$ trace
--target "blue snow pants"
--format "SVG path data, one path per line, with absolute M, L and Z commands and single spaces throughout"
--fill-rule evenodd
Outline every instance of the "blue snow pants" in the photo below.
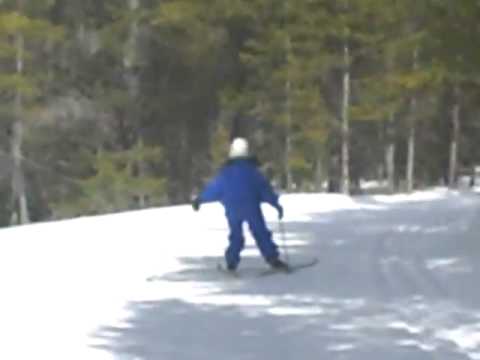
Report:
M 248 211 L 241 215 L 227 212 L 227 217 L 230 230 L 229 241 L 229 245 L 225 253 L 226 265 L 232 268 L 236 268 L 240 261 L 240 254 L 244 247 L 245 242 L 243 232 L 242 226 L 244 222 L 248 223 L 250 230 L 260 252 L 264 259 L 268 262 L 278 258 L 279 254 L 277 246 L 273 241 L 271 232 L 267 228 L 265 220 L 260 207 L 255 208 L 255 209 Z

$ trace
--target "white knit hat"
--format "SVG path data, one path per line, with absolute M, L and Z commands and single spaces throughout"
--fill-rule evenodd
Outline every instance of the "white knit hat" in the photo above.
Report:
M 234 159 L 232 158 L 237 158 L 248 157 L 249 155 L 249 145 L 247 140 L 243 138 L 235 138 L 232 143 L 230 147 L 229 158 Z

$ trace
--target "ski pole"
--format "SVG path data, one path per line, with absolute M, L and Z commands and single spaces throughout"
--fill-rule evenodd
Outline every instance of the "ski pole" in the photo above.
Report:
M 285 228 L 282 220 L 280 218 L 279 222 L 279 226 L 281 235 L 283 251 L 285 258 L 286 263 L 288 264 L 289 262 L 289 257 L 287 248 L 286 243 L 286 241 Z

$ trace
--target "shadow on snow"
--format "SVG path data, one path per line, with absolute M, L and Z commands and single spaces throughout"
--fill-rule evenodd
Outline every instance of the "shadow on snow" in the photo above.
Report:
M 319 256 L 319 265 L 291 275 L 277 275 L 273 277 L 229 279 L 215 270 L 218 257 L 183 258 L 184 270 L 159 276 L 151 286 L 161 286 L 166 282 L 210 284 L 206 291 L 190 298 L 179 295 L 162 300 L 129 303 L 131 315 L 124 327 L 106 326 L 98 330 L 96 337 L 102 344 L 96 346 L 128 359 L 311 359 L 467 359 L 480 355 L 480 341 L 469 343 L 466 339 L 480 333 L 480 292 L 477 288 L 479 250 L 476 238 L 479 228 L 476 224 L 479 202 L 461 205 L 469 206 L 468 217 L 459 219 L 456 210 L 457 202 L 447 196 L 433 201 L 421 201 L 403 205 L 388 204 L 361 197 L 355 198 L 359 209 L 309 214 L 310 221 L 286 223 L 289 258 L 296 259 Z M 246 273 L 264 267 L 260 257 L 244 257 L 241 266 Z

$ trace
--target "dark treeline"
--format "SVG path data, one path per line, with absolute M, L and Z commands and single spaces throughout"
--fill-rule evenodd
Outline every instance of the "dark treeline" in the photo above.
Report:
M 476 0 L 204 0 L 0 0 L 0 225 L 14 224 L 186 202 L 223 161 L 230 141 L 235 135 L 248 137 L 265 170 L 279 188 L 288 191 L 339 191 L 347 194 L 357 190 L 360 179 L 380 180 L 386 192 L 405 191 L 441 183 L 454 187 L 459 176 L 471 170 L 480 157 L 477 151 L 480 71 L 480 3 Z

